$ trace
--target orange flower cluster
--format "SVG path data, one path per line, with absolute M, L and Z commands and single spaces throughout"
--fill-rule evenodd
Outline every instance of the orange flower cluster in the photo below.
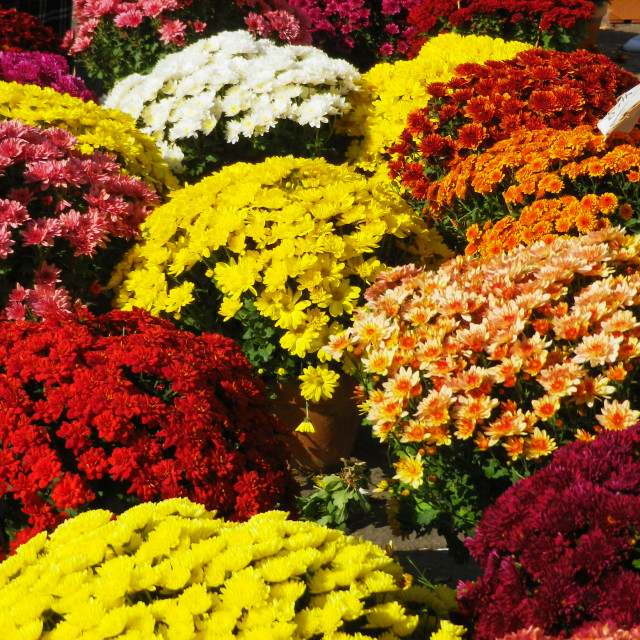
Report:
M 614 227 L 572 238 L 557 238 L 551 245 L 537 243 L 497 257 L 477 258 L 458 256 L 432 273 L 408 265 L 383 273 L 366 294 L 369 303 L 355 314 L 354 326 L 332 339 L 325 349 L 334 359 L 357 353 L 367 392 L 363 408 L 376 436 L 401 451 L 404 461 L 424 455 L 425 449 L 455 446 L 456 441 L 473 441 L 479 451 L 490 451 L 503 463 L 542 458 L 573 437 L 589 440 L 598 429 L 623 429 L 638 421 L 640 412 L 629 405 L 629 386 L 640 362 L 640 239 Z M 426 476 L 412 479 L 414 489 L 426 482 Z
M 498 141 L 508 138 L 519 129 L 531 130 L 545 128 L 568 130 L 584 124 L 595 124 L 615 103 L 617 97 L 638 83 L 638 79 L 602 55 L 581 50 L 567 53 L 534 48 L 523 52 L 508 60 L 461 64 L 456 69 L 456 75 L 447 83 L 436 82 L 428 86 L 430 100 L 424 107 L 409 114 L 406 125 L 398 143 L 388 148 L 390 173 L 408 192 L 413 200 L 422 201 L 431 181 L 439 179 L 461 159 L 482 152 Z
M 635 225 L 633 204 L 638 201 L 638 182 L 640 178 L 640 130 L 635 129 L 629 134 L 616 134 L 607 140 L 591 126 L 583 125 L 571 131 L 562 131 L 546 128 L 534 131 L 520 130 L 507 140 L 500 141 L 485 152 L 465 159 L 457 164 L 445 178 L 432 184 L 429 190 L 428 211 L 446 234 L 454 229 L 459 243 L 466 242 L 465 254 L 492 255 L 541 240 L 549 243 L 557 236 L 576 235 L 618 224 L 630 229 Z

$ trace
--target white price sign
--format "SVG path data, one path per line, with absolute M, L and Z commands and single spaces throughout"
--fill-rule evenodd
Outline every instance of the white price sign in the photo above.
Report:
M 627 133 L 631 131 L 640 119 L 640 85 L 639 85 L 624 93 L 613 107 L 597 124 L 598 128 L 606 138 L 613 132 L 618 131 Z

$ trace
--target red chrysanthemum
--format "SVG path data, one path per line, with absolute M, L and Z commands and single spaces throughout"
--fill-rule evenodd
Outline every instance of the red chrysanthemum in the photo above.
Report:
M 114 311 L 97 318 L 85 311 L 79 316 L 51 317 L 42 322 L 0 322 L 0 496 L 4 502 L 4 537 L 20 530 L 21 541 L 67 517 L 67 511 L 101 507 L 124 508 L 137 501 L 186 496 L 231 519 L 242 519 L 277 506 L 292 509 L 297 486 L 288 469 L 287 450 L 281 439 L 285 429 L 268 409 L 263 382 L 252 375 L 250 366 L 235 342 L 215 334 L 196 335 L 175 329 L 172 324 L 139 310 L 130 312 Z

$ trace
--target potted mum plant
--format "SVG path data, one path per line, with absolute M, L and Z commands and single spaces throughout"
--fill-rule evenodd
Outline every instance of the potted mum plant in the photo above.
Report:
M 91 100 L 98 103 L 98 96 L 87 88 L 82 78 L 72 74 L 67 61 L 62 55 L 40 51 L 25 51 L 17 52 L 9 50 L 0 51 L 0 80 L 7 82 L 16 82 L 22 84 L 32 84 L 44 87 L 50 87 L 61 93 L 66 93 L 84 101 Z
M 76 314 L 50 315 L 42 321 L 0 321 L 0 395 L 2 406 L 0 418 L 0 537 L 4 538 L 1 554 L 81 511 L 102 507 L 118 513 L 138 502 L 185 496 L 233 520 L 245 520 L 258 512 L 276 508 L 291 509 L 298 487 L 288 467 L 287 452 L 280 439 L 284 429 L 268 409 L 263 383 L 255 376 L 237 344 L 217 334 L 195 335 L 140 310 L 130 312 L 112 311 L 97 317 L 82 309 Z
M 20 51 L 36 51 L 56 53 L 62 53 L 62 43 L 52 28 L 46 26 L 35 16 L 28 12 L 18 11 L 14 8 L 6 9 L 0 7 L 0 50 L 19 52 Z
M 69 312 L 76 299 L 103 308 L 107 301 L 100 298 L 101 288 L 107 284 L 111 270 L 122 258 L 138 233 L 140 225 L 159 200 L 158 194 L 140 179 L 127 174 L 115 155 L 78 150 L 78 139 L 68 131 L 55 127 L 44 128 L 25 125 L 18 120 L 0 121 L 0 146 L 3 166 L 0 175 L 0 276 L 0 316 L 14 320 L 29 317 L 42 317 L 54 311 Z
M 95 152 L 113 154 L 129 175 L 138 177 L 162 195 L 179 185 L 152 139 L 138 130 L 130 116 L 118 110 L 107 109 L 92 101 L 84 101 L 78 97 L 59 92 L 50 87 L 42 87 L 32 84 L 22 84 L 0 81 L 0 120 L 18 120 L 24 124 L 41 128 L 60 127 L 77 138 L 76 148 L 86 154 Z
M 409 12 L 406 36 L 409 43 L 409 55 L 416 53 L 425 41 L 443 31 L 452 31 L 465 34 L 482 34 L 525 42 L 548 49 L 570 51 L 585 45 L 589 25 L 593 21 L 599 25 L 606 12 L 607 0 L 565 0 L 561 3 L 538 0 L 516 0 L 506 3 L 502 0 L 434 0 L 416 5 Z
M 330 155 L 339 162 L 344 158 L 340 146 L 332 136 L 335 119 L 350 107 L 346 97 L 355 88 L 360 76 L 355 67 L 342 60 L 333 59 L 312 46 L 277 45 L 267 39 L 256 38 L 246 31 L 223 32 L 199 41 L 179 52 L 165 57 L 147 75 L 133 74 L 118 82 L 104 100 L 105 107 L 123 111 L 133 117 L 141 131 L 154 138 L 170 166 L 190 183 L 230 162 L 264 160 L 268 155 L 289 154 L 300 156 Z
M 621 431 L 603 431 L 591 442 L 573 442 L 562 447 L 549 465 L 511 487 L 484 514 L 473 536 L 465 542 L 483 571 L 477 582 L 466 582 L 459 586 L 458 597 L 474 638 L 481 640 L 523 640 L 563 638 L 618 638 L 632 640 L 640 634 L 640 555 L 638 547 L 640 528 L 640 423 Z
M 215 3 L 201 0 L 173 0 L 169 2 L 151 2 L 147 0 L 115 0 L 108 2 L 97 0 L 73 0 L 74 27 L 66 35 L 63 44 L 69 55 L 77 61 L 85 74 L 96 86 L 96 90 L 108 92 L 117 81 L 133 73 L 146 73 L 163 57 L 180 50 L 199 39 L 224 30 L 243 27 L 243 13 L 233 0 Z
M 169 202 L 157 208 L 142 228 L 141 239 L 115 270 L 110 285 L 115 294 L 114 305 L 124 309 L 140 306 L 156 314 L 172 318 L 182 326 L 197 331 L 217 331 L 237 339 L 257 372 L 273 391 L 292 379 L 301 386 L 291 391 L 303 400 L 302 411 L 293 412 L 303 429 L 313 430 L 305 418 L 304 401 L 312 403 L 331 398 L 338 387 L 340 367 L 330 364 L 321 349 L 330 335 L 345 328 L 366 287 L 385 266 L 405 261 L 409 256 L 428 265 L 451 255 L 439 238 L 385 183 L 364 177 L 345 165 L 337 166 L 320 159 L 274 157 L 257 164 L 236 163 L 175 193 Z
M 573 439 L 590 440 L 598 430 L 622 430 L 640 419 L 636 390 L 640 373 L 640 318 L 638 314 L 639 239 L 613 227 L 572 238 L 558 238 L 552 243 L 539 242 L 496 257 L 457 257 L 431 273 L 408 265 L 380 274 L 378 281 L 365 292 L 366 306 L 355 311 L 353 327 L 331 338 L 324 352 L 360 369 L 363 382 L 362 409 L 375 437 L 388 444 L 393 467 L 384 483 L 390 498 L 390 521 L 399 532 L 426 532 L 436 529 L 448 539 L 450 552 L 466 555 L 458 536 L 472 533 L 484 509 L 515 481 L 543 466 L 557 447 Z
M 458 611 L 454 590 L 444 586 L 406 586 L 402 566 L 374 544 L 348 536 L 315 523 L 290 520 L 282 510 L 255 515 L 247 522 L 231 522 L 182 497 L 134 506 L 124 513 L 114 514 L 106 510 L 92 510 L 63 523 L 50 535 L 43 533 L 20 547 L 15 555 L 0 564 L 0 622 L 10 637 L 46 638 L 51 635 L 68 638 L 79 633 L 101 640 L 121 636 L 183 638 L 220 636 L 302 640 L 338 638 L 346 640 L 369 637 L 443 640 L 436 627 L 456 628 L 448 619 Z

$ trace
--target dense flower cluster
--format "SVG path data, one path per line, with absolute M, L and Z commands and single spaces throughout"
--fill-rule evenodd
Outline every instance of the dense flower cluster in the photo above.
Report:
M 291 45 L 278 46 L 269 40 L 256 38 L 246 31 L 224 32 L 201 40 L 179 52 L 165 57 L 145 76 L 134 74 L 117 83 L 104 102 L 106 107 L 121 110 L 133 116 L 141 130 L 154 138 L 167 161 L 178 171 L 188 169 L 192 179 L 232 161 L 254 159 L 243 157 L 244 148 L 237 144 L 243 138 L 251 141 L 249 150 L 258 145 L 262 156 L 284 154 L 305 155 L 305 143 L 312 144 L 320 137 L 327 141 L 331 128 L 328 124 L 350 107 L 346 95 L 355 88 L 360 75 L 353 66 L 342 60 L 333 59 L 314 47 Z
M 219 330 L 237 337 L 254 366 L 272 377 L 282 367 L 281 379 L 301 372 L 301 363 L 318 365 L 317 353 L 330 334 L 341 331 L 360 299 L 364 289 L 387 264 L 398 264 L 414 253 L 413 258 L 424 262 L 451 255 L 438 238 L 385 183 L 367 179 L 346 166 L 334 166 L 321 159 L 311 160 L 275 157 L 256 165 L 237 163 L 175 193 L 170 201 L 155 210 L 143 225 L 142 240 L 115 271 L 112 286 L 118 286 L 115 304 L 121 308 L 143 307 L 155 314 L 168 314 L 197 329 Z M 322 365 L 310 367 L 302 384 L 306 398 L 330 397 L 339 376 Z M 221 329 L 220 318 L 240 322 L 234 334 L 234 322 Z
M 510 488 L 484 513 L 473 538 L 466 543 L 483 571 L 477 582 L 461 585 L 458 595 L 462 608 L 472 619 L 475 639 L 488 640 L 531 626 L 550 634 L 567 633 L 593 621 L 624 628 L 640 624 L 640 580 L 638 543 L 640 538 L 640 424 L 619 433 L 603 433 L 590 443 L 572 443 L 558 451 L 549 465 Z M 520 640 L 531 636 L 515 634 L 508 640 Z
M 558 238 L 552 244 L 538 243 L 496 257 L 476 259 L 458 256 L 431 273 L 406 265 L 379 275 L 379 281 L 366 291 L 367 305 L 354 313 L 354 324 L 344 334 L 333 336 L 325 350 L 335 358 L 355 359 L 364 376 L 363 408 L 374 435 L 391 446 L 396 474 L 388 483 L 392 497 L 397 501 L 394 516 L 404 530 L 420 530 L 436 525 L 451 532 L 471 532 L 482 510 L 508 482 L 537 468 L 560 445 L 576 437 L 587 440 L 600 429 L 622 430 L 640 419 L 640 408 L 630 392 L 637 383 L 640 352 L 640 317 L 637 312 L 640 295 L 640 239 L 612 228 L 573 238 Z M 499 486 L 490 489 L 494 478 Z
M 83 80 L 70 72 L 67 60 L 62 56 L 54 53 L 32 52 L 15 52 L 14 51 L 0 51 L 0 80 L 7 82 L 15 82 L 21 84 L 33 84 L 42 87 L 50 87 L 61 93 L 66 93 L 85 101 L 89 100 L 98 101 L 96 94 L 88 90 Z
M 60 53 L 61 49 L 61 42 L 52 29 L 44 25 L 34 16 L 29 13 L 18 11 L 14 8 L 8 9 L 0 9 L 0 50 L 9 51 L 34 51 Z
M 447 82 L 454 74 L 457 66 L 464 63 L 509 59 L 520 52 L 529 49 L 530 45 L 509 42 L 483 36 L 462 36 L 454 34 L 443 34 L 427 42 L 415 60 L 378 64 L 362 76 L 358 91 L 349 97 L 353 108 L 338 121 L 338 130 L 355 138 L 347 152 L 347 158 L 353 164 L 367 171 L 386 173 L 385 149 L 397 141 L 406 125 L 407 116 L 427 102 L 430 96 L 427 87 L 432 82 Z
M 287 468 L 287 450 L 278 439 L 283 427 L 267 409 L 264 389 L 234 342 L 216 334 L 197 335 L 176 330 L 171 323 L 138 310 L 134 312 L 113 311 L 96 318 L 83 311 L 80 318 L 50 317 L 41 322 L 0 322 L 0 482 L 4 535 L 14 537 L 13 547 L 82 509 L 107 507 L 119 512 L 134 502 L 185 496 L 236 520 L 279 506 L 290 507 L 297 487 Z
M 78 60 L 89 77 L 100 81 L 104 90 L 108 91 L 116 81 L 133 73 L 146 73 L 164 56 L 177 51 L 203 37 L 209 36 L 226 28 L 238 28 L 243 26 L 243 14 L 233 0 L 225 0 L 221 2 L 207 2 L 187 0 L 73 0 L 74 14 L 74 26 L 65 36 L 64 45 L 69 54 Z
M 356 640 L 373 637 L 389 640 L 428 638 L 427 634 L 456 607 L 454 592 L 446 587 L 403 587 L 403 568 L 372 543 L 356 539 L 314 523 L 289 521 L 285 512 L 275 511 L 254 516 L 246 523 L 227 522 L 186 499 L 173 499 L 135 506 L 116 518 L 107 510 L 92 510 L 63 523 L 48 537 L 44 532 L 18 549 L 17 553 L 0 564 L 0 623 L 9 637 L 69 638 L 81 635 L 99 640 L 116 637 L 161 638 L 247 638 L 281 640 Z
M 444 178 L 429 185 L 426 203 L 428 214 L 453 247 L 464 247 L 467 254 L 479 253 L 493 255 L 517 246 L 543 240 L 548 242 L 558 235 L 578 234 L 620 223 L 634 233 L 638 228 L 638 217 L 633 213 L 637 206 L 640 172 L 640 130 L 615 134 L 607 139 L 591 126 L 583 125 L 569 131 L 559 131 L 547 128 L 531 131 L 523 129 L 479 154 L 470 156 L 456 163 Z
M 410 9 L 419 4 L 421 0 L 355 0 L 324 2 L 317 0 L 270 0 L 239 0 L 240 6 L 254 7 L 245 20 L 249 30 L 264 37 L 276 37 L 289 43 L 315 45 L 331 55 L 347 58 L 361 69 L 367 69 L 377 60 L 388 58 L 405 53 L 407 48 L 403 35 L 407 27 L 406 21 Z
M 557 50 L 574 50 L 584 38 L 587 23 L 595 13 L 596 4 L 602 4 L 603 0 L 564 0 L 560 3 L 553 0 L 431 0 L 417 4 L 410 12 L 407 21 L 409 27 L 405 33 L 410 55 L 418 52 L 424 41 L 443 31 L 453 31 L 464 34 L 476 33 L 534 44 Z
M 22 320 L 26 315 L 43 316 L 55 311 L 70 312 L 72 297 L 89 301 L 96 286 L 106 285 L 112 267 L 121 260 L 132 239 L 138 234 L 140 225 L 159 200 L 156 193 L 139 179 L 126 174 L 114 156 L 99 153 L 83 154 L 76 148 L 78 140 L 71 134 L 54 126 L 47 129 L 27 126 L 16 120 L 0 121 L 0 264 L 0 303 L 1 317 Z
M 106 109 L 91 101 L 85 102 L 78 98 L 58 92 L 51 88 L 0 81 L 0 120 L 16 119 L 28 125 L 43 127 L 58 127 L 70 132 L 78 139 L 78 148 L 84 153 L 110 153 L 115 155 L 131 175 L 139 177 L 159 191 L 176 188 L 179 184 L 160 155 L 159 150 L 150 137 L 140 132 L 130 116 L 117 110 Z
M 391 176 L 397 179 L 418 203 L 426 197 L 430 182 L 441 177 L 462 158 L 479 153 L 498 141 L 505 139 L 521 128 L 532 130 L 547 127 L 554 129 L 571 129 L 583 124 L 594 124 L 612 108 L 618 97 L 638 83 L 638 79 L 603 55 L 582 50 L 570 53 L 547 51 L 538 48 L 520 52 L 508 61 L 490 60 L 484 63 L 470 62 L 457 67 L 453 78 L 448 82 L 431 83 L 427 88 L 430 100 L 408 115 L 405 128 L 396 144 L 389 149 Z

